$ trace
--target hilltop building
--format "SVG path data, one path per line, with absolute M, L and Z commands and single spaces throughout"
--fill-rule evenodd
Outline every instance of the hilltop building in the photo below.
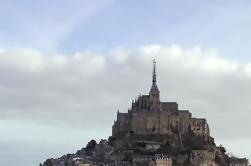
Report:
M 123 113 L 117 112 L 117 119 L 114 124 L 112 128 L 112 136 L 116 137 L 117 135 L 125 133 L 131 133 L 140 135 L 157 134 L 169 134 L 173 132 L 178 132 L 182 134 L 188 133 L 190 131 L 197 135 L 200 135 L 206 137 L 210 137 L 210 131 L 206 119 L 197 118 L 193 118 L 191 113 L 187 110 L 179 110 L 177 102 L 164 102 L 160 101 L 160 92 L 157 85 L 156 67 L 156 63 L 154 60 L 153 65 L 152 85 L 148 95 L 140 95 L 137 99 L 132 101 L 131 109 L 129 109 L 127 113 Z

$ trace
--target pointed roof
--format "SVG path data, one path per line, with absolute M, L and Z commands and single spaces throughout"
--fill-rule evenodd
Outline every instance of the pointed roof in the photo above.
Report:
M 159 90 L 156 83 L 157 83 L 156 70 L 156 62 L 154 58 L 153 63 L 153 69 L 152 82 L 151 91 L 150 89 L 150 94 L 159 94 Z
M 150 94 L 159 94 L 159 90 L 156 84 L 153 84 L 151 87 Z

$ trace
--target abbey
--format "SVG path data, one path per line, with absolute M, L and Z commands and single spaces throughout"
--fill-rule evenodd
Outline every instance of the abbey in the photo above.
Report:
M 160 92 L 157 85 L 156 74 L 156 63 L 154 59 L 153 66 L 152 85 L 150 91 L 148 95 L 140 95 L 135 101 L 133 100 L 130 108 L 127 113 L 123 113 L 117 112 L 117 119 L 112 127 L 112 136 L 116 137 L 117 135 L 129 133 L 138 135 L 159 134 L 170 134 L 174 133 L 185 134 L 189 132 L 193 132 L 194 134 L 202 136 L 206 138 L 210 136 L 209 127 L 206 120 L 207 119 L 193 118 L 191 113 L 187 110 L 179 110 L 177 102 L 164 102 L 160 101 Z

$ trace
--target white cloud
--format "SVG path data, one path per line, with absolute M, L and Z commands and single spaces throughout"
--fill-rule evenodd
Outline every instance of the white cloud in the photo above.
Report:
M 244 67 L 244 69 L 245 73 L 249 76 L 251 76 L 251 63 L 247 63 Z
M 119 48 L 112 50 L 110 54 L 111 54 L 113 60 L 114 60 L 118 63 L 124 63 L 129 60 L 130 56 L 130 51 L 122 48 Z
M 203 49 L 199 47 L 189 48 L 183 48 L 176 45 L 166 47 L 158 45 L 140 47 L 139 50 L 115 49 L 103 54 L 97 54 L 89 52 L 81 53 L 77 53 L 73 55 L 49 55 L 35 50 L 25 49 L 12 50 L 2 49 L 0 53 L 0 121 L 10 122 L 10 127 L 12 121 L 23 123 L 23 121 L 37 125 L 48 125 L 54 128 L 67 126 L 66 130 L 70 133 L 71 127 L 80 130 L 86 131 L 86 136 L 90 134 L 89 130 L 100 131 L 110 128 L 116 116 L 116 110 L 119 109 L 125 112 L 130 105 L 131 101 L 140 93 L 148 93 L 151 83 L 151 79 L 152 61 L 154 57 L 157 61 L 158 81 L 162 101 L 177 101 L 180 105 L 180 109 L 189 109 L 195 116 L 207 118 L 211 128 L 211 132 L 215 138 L 223 141 L 244 139 L 249 140 L 251 135 L 248 131 L 251 129 L 249 123 L 251 120 L 250 111 L 251 107 L 250 103 L 251 91 L 250 63 L 239 63 L 222 57 L 217 49 Z M 0 132 L 8 134 L 8 127 L 4 130 Z

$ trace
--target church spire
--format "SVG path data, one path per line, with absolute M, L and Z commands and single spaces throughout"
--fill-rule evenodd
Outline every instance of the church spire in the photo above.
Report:
M 161 110 L 160 103 L 160 99 L 159 97 L 160 93 L 157 85 L 156 70 L 156 62 L 154 58 L 153 63 L 152 84 L 149 94 L 150 99 L 149 97 L 150 105 L 150 110 Z
M 156 83 L 157 82 L 156 75 L 156 62 L 154 58 L 153 63 L 153 69 L 152 82 L 152 86 L 150 90 L 150 95 L 154 95 L 157 96 L 159 95 L 159 91 Z
M 152 83 L 155 84 L 156 84 L 157 80 L 156 79 L 156 62 L 154 58 L 153 63 L 153 70 Z

